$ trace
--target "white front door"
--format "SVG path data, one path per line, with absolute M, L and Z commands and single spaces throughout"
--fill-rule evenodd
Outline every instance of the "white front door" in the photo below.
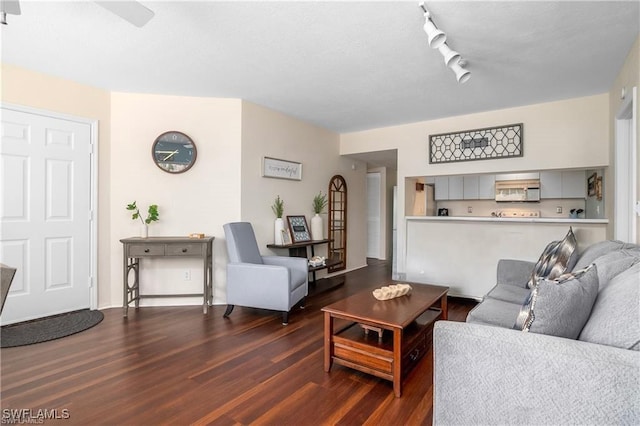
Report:
M 91 128 L 90 124 L 3 108 L 1 113 L 0 183 L 0 262 L 17 268 L 0 320 L 2 325 L 90 307 L 91 297 L 91 169 Z

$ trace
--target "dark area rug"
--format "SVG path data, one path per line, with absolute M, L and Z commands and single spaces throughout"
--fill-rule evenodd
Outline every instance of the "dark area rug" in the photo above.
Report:
M 67 313 L 9 325 L 0 327 L 0 348 L 6 348 L 27 345 L 49 341 L 71 335 L 88 329 L 96 325 L 102 321 L 104 317 L 103 313 L 97 310 L 91 310 L 85 309 Z

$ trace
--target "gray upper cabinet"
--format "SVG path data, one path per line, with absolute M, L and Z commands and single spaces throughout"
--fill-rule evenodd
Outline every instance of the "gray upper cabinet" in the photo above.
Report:
M 449 176 L 449 200 L 463 200 L 463 176 Z
M 580 170 L 578 171 L 568 171 L 562 172 L 562 198 L 586 198 L 586 174 L 584 170 Z
M 495 200 L 495 175 L 479 175 L 478 184 L 478 199 L 488 199 Z
M 558 171 L 545 171 L 540 173 L 540 195 L 541 199 L 562 198 L 562 172 Z
M 434 195 L 435 200 L 449 200 L 449 177 L 435 177 L 435 197 Z
M 572 198 L 586 198 L 586 176 L 583 170 L 577 171 L 545 171 L 540 173 L 541 193 L 541 199 L 547 199 Z
M 467 200 L 479 199 L 479 188 L 478 184 L 479 180 L 479 175 L 473 175 L 469 176 L 463 176 L 463 199 Z

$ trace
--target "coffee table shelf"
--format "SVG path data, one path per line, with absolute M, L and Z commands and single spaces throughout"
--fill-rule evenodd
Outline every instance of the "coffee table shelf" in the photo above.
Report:
M 342 365 L 352 368 L 389 380 L 393 380 L 393 362 L 394 358 L 393 343 L 393 332 L 384 329 L 380 340 L 377 333 L 366 333 L 359 323 L 353 323 L 340 331 L 333 336 L 334 351 L 333 362 Z M 429 309 L 403 330 L 402 353 L 402 375 L 405 376 L 417 363 L 421 359 L 431 346 L 431 335 L 434 322 L 442 317 L 441 309 Z

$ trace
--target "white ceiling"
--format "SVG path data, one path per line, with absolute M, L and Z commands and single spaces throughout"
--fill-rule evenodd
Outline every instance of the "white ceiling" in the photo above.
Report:
M 22 0 L 22 16 L 8 15 L 9 26 L 2 26 L 2 61 L 114 91 L 245 99 L 339 133 L 608 92 L 639 32 L 640 12 L 638 1 L 575 1 L 426 2 L 437 25 L 447 33 L 449 45 L 464 56 L 473 75 L 467 84 L 459 85 L 437 51 L 428 47 L 423 15 L 417 1 L 369 2 L 227 2 L 141 1 L 156 13 L 148 24 L 140 29 L 92 2 L 36 2 Z

